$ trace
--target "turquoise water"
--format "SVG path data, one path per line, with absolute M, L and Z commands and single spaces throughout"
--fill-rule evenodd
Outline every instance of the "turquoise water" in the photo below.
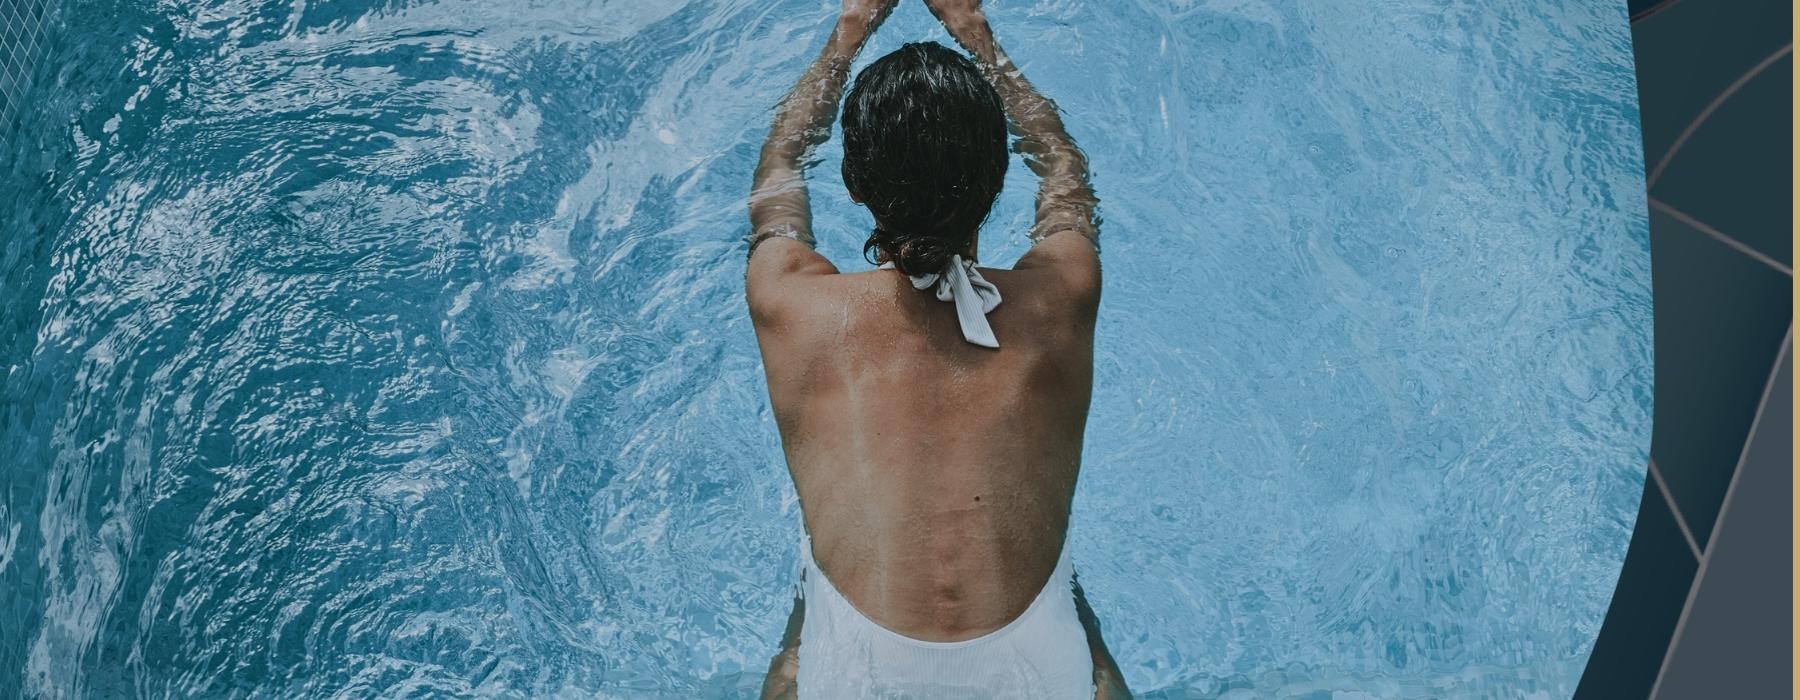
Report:
M 63 0 L 31 110 L 1 153 L 0 370 L 0 592 L 0 697 L 499 696 L 738 697 L 757 685 L 788 609 L 797 517 L 742 300 L 744 198 L 770 109 L 818 49 L 836 7 L 826 0 L 482 1 Z M 1162 0 L 1109 3 L 994 1 L 994 25 L 1029 75 L 1060 103 L 1093 161 L 1106 217 L 1107 286 L 1097 344 L 1097 388 L 1070 546 L 1129 681 L 1149 697 L 1560 697 L 1572 690 L 1608 602 L 1641 494 L 1651 406 L 1647 226 L 1628 30 L 1623 2 Z M 868 219 L 843 196 L 833 141 L 814 179 L 823 250 L 852 270 Z M 982 246 L 990 263 L 1008 264 L 1024 250 L 1033 180 L 1017 166 Z M 944 35 L 908 0 L 870 50 Z

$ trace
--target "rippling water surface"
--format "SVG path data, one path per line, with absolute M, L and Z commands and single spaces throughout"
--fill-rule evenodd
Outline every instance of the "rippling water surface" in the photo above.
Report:
M 758 683 L 787 611 L 797 516 L 742 299 L 744 198 L 771 107 L 818 49 L 836 9 L 828 0 L 344 0 L 63 0 L 34 106 L 0 155 L 1 297 L 0 696 L 594 695 L 631 698 L 740 696 Z M 1108 282 L 1098 342 L 1098 382 L 1071 546 L 1129 680 L 1144 694 L 1557 697 L 1572 690 L 1611 593 L 1642 483 L 1650 414 L 1649 270 L 1638 125 L 1624 3 L 1613 1 L 993 0 L 997 30 L 1091 153 L 1105 204 Z M 869 220 L 843 196 L 832 143 L 814 181 L 824 250 L 849 269 Z M 983 248 L 1001 265 L 1023 252 L 1033 180 L 1016 166 Z M 909 0 L 870 50 L 944 34 Z

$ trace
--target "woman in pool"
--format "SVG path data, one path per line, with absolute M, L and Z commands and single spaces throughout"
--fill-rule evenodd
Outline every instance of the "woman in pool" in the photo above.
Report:
M 1092 343 L 1101 285 L 1095 206 L 1085 158 L 1065 131 L 1056 109 L 1027 82 L 996 44 L 978 0 L 925 0 L 974 60 L 934 43 L 910 44 L 873 63 L 857 77 L 844 106 L 844 179 L 852 199 L 870 209 L 876 224 L 863 252 L 879 269 L 844 275 L 815 250 L 803 169 L 809 150 L 827 138 L 855 56 L 898 0 L 848 0 L 825 49 L 781 106 L 754 177 L 747 293 L 785 452 L 804 513 L 802 591 L 764 688 L 764 697 L 1108 698 L 1128 695 L 1075 580 L 1065 544 L 1092 386 Z M 977 269 L 978 232 L 999 193 L 1008 163 L 1008 119 L 1031 168 L 1041 179 L 1032 249 L 1011 270 Z

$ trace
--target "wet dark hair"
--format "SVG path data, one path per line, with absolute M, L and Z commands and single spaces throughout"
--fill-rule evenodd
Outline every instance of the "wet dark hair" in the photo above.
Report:
M 1007 123 L 1001 98 L 969 58 L 936 42 L 910 43 L 874 62 L 858 75 L 845 102 L 842 120 L 844 140 L 843 174 L 846 187 L 873 213 L 877 226 L 864 245 L 865 258 L 875 264 L 878 253 L 885 253 L 904 274 L 928 274 L 940 271 L 953 255 L 964 253 L 977 235 L 1002 187 L 1009 160 Z

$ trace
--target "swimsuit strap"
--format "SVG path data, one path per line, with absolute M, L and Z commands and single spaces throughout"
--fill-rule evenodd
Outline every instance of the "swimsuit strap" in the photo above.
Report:
M 937 300 L 954 303 L 964 340 L 979 346 L 991 348 L 1000 347 L 986 316 L 1001 304 L 1001 296 L 997 287 L 980 275 L 973 261 L 966 260 L 959 255 L 954 255 L 941 273 L 908 276 L 916 290 L 934 289 Z M 896 269 L 893 261 L 880 265 L 880 269 Z

